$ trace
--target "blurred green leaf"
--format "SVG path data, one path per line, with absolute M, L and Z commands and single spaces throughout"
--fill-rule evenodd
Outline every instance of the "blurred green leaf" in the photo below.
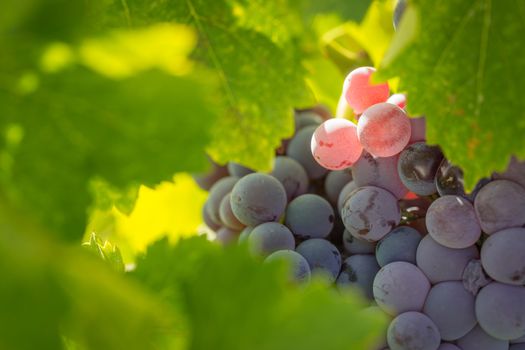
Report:
M 277 264 L 262 264 L 252 258 L 244 247 L 234 246 L 224 249 L 200 237 L 180 241 L 176 246 L 170 247 L 165 239 L 149 247 L 146 255 L 138 261 L 134 276 L 164 299 L 184 306 L 192 332 L 189 341 L 189 349 L 247 349 L 284 350 L 293 349 L 316 350 L 365 349 L 376 341 L 386 324 L 381 312 L 360 311 L 365 306 L 357 294 L 341 294 L 318 281 L 306 286 L 289 285 L 285 266 Z
M 441 145 L 448 160 L 464 169 L 466 186 L 472 188 L 478 179 L 488 176 L 494 171 L 501 171 L 507 166 L 511 153 L 525 158 L 525 100 L 521 98 L 525 85 L 525 47 L 521 44 L 525 33 L 524 21 L 525 5 L 518 1 L 463 1 L 457 0 L 437 3 L 415 0 L 410 4 L 418 16 L 409 15 L 401 21 L 399 35 L 405 36 L 415 34 L 410 43 L 395 38 L 393 49 L 398 55 L 389 55 L 377 78 L 383 79 L 399 75 L 401 81 L 400 90 L 408 92 L 408 111 L 413 115 L 425 114 L 427 118 L 427 134 L 429 143 Z M 413 19 L 419 19 L 419 23 L 415 24 Z

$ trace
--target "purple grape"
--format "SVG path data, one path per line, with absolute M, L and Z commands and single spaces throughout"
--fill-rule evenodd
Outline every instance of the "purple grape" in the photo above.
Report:
M 470 202 L 461 197 L 448 195 L 439 198 L 432 203 L 427 211 L 426 220 L 426 224 L 428 231 L 432 238 L 442 245 L 450 248 L 459 249 L 468 247 L 476 243 L 481 234 L 481 230 L 477 220 L 474 208 Z
M 198 185 L 198 186 L 204 190 L 209 191 L 214 184 L 220 179 L 228 176 L 228 171 L 225 166 L 221 166 L 217 164 L 208 158 L 211 165 L 211 167 L 209 171 L 205 173 L 193 174 L 192 176 L 195 181 Z
M 301 129 L 308 126 L 318 126 L 323 122 L 323 118 L 321 116 L 314 112 L 310 110 L 307 110 L 303 111 L 296 111 L 294 115 L 295 125 L 295 130 L 296 132 Z
M 372 186 L 364 186 L 353 191 L 343 206 L 341 213 L 342 220 L 346 228 L 353 236 L 370 241 L 377 241 L 384 237 L 390 231 L 400 222 L 401 216 L 397 200 L 390 192 L 381 188 Z
M 286 210 L 285 224 L 297 237 L 305 239 L 312 238 L 326 238 L 334 226 L 335 215 L 330 203 L 320 196 L 312 194 L 306 194 L 298 197 L 290 202 Z
M 345 251 L 349 254 L 373 254 L 376 248 L 376 244 L 374 242 L 370 242 L 362 239 L 357 238 L 350 234 L 350 232 L 344 229 L 343 238 L 343 244 Z
M 378 306 L 391 315 L 396 315 L 408 311 L 421 311 L 430 288 L 430 283 L 421 270 L 415 265 L 405 262 L 393 262 L 380 269 L 375 278 L 373 284 L 373 293 Z
M 216 241 L 217 241 L 223 245 L 229 245 L 234 243 L 238 240 L 239 232 L 226 227 L 223 227 L 216 231 Z
M 481 261 L 478 259 L 473 259 L 468 263 L 463 272 L 463 285 L 465 289 L 475 296 L 477 295 L 480 289 L 492 282 L 492 278 L 488 277 L 482 267 Z
M 508 350 L 509 346 L 508 341 L 504 340 L 497 339 L 487 334 L 478 324 L 473 330 L 463 337 L 457 341 L 458 346 L 463 350 Z
M 248 239 L 249 247 L 251 252 L 256 255 L 260 255 L 265 257 L 278 250 L 293 250 L 295 247 L 295 240 L 290 230 L 285 226 L 279 223 L 273 222 L 267 222 L 254 227 Z
M 442 343 L 437 350 L 463 350 L 461 349 L 455 345 L 450 343 Z
M 305 258 L 309 265 L 312 274 L 322 274 L 328 278 L 330 282 L 334 282 L 339 274 L 341 267 L 341 257 L 337 248 L 332 244 L 326 240 L 322 239 L 317 239 L 310 239 L 303 242 L 297 246 L 296 251 Z
M 219 209 L 219 216 L 222 223 L 227 227 L 239 231 L 243 229 L 246 226 L 240 222 L 234 215 L 231 207 L 230 198 L 230 192 L 223 197 L 221 201 Z
M 462 249 L 454 249 L 445 247 L 436 242 L 429 234 L 421 240 L 416 253 L 416 259 L 417 265 L 424 273 L 432 284 L 445 281 L 461 281 L 463 276 L 463 272 L 468 263 L 473 259 L 479 259 L 479 253 L 475 245 Z
M 240 164 L 232 162 L 228 162 L 227 167 L 228 171 L 231 176 L 235 176 L 240 178 L 245 176 L 254 172 L 252 169 L 245 167 Z
M 482 229 L 485 233 L 490 234 L 508 228 L 525 226 L 525 188 L 512 181 L 506 180 L 495 180 L 484 186 L 479 192 L 475 200 L 474 204 L 477 216 Z
M 341 213 L 344 204 L 352 192 L 356 189 L 357 189 L 357 186 L 354 181 L 350 182 L 344 186 L 339 195 L 337 202 L 337 208 L 339 213 Z
M 521 285 L 525 284 L 525 228 L 510 228 L 491 234 L 488 239 L 484 241 L 481 251 L 481 262 L 483 267 L 490 277 L 499 282 L 516 285 Z
M 275 158 L 273 170 L 270 174 L 280 181 L 286 192 L 288 201 L 292 200 L 298 196 L 306 193 L 309 186 L 309 180 L 306 172 L 299 162 L 292 158 L 284 156 L 279 156 Z
M 473 329 L 477 322 L 476 320 L 474 302 L 475 304 L 474 296 L 464 288 L 462 282 L 456 281 L 440 282 L 433 286 L 428 295 L 422 312 L 431 318 L 438 328 L 442 339 L 449 341 L 456 340 L 464 336 Z
M 482 289 L 477 296 L 475 305 L 476 315 L 478 321 L 483 330 L 493 337 L 504 340 L 515 339 L 525 335 L 525 287 L 521 286 L 516 286 L 493 282 Z
M 525 188 L 525 161 L 518 161 L 517 157 L 512 157 L 507 168 L 504 173 L 498 173 L 494 174 L 494 179 L 504 179 L 513 181 Z
M 230 176 L 229 177 L 225 177 L 219 180 L 211 187 L 208 198 L 207 203 L 207 211 L 209 216 L 211 220 L 217 223 L 221 223 L 220 216 L 220 206 L 221 202 L 225 195 L 232 191 L 233 188 L 239 179 L 240 178 Z
M 260 173 L 254 173 L 245 176 L 238 181 L 233 188 L 231 194 L 231 206 L 234 214 L 240 222 L 247 226 L 256 226 L 264 222 L 277 221 L 283 213 L 286 206 L 287 200 L 286 193 L 281 183 L 272 176 Z
M 444 157 L 436 173 L 435 182 L 437 190 L 440 196 L 451 195 L 459 196 L 469 200 L 471 202 L 473 202 L 477 194 L 481 188 L 491 181 L 486 178 L 480 179 L 470 194 L 466 194 L 464 187 L 463 172 L 459 167 L 453 165 Z
M 208 204 L 208 200 L 203 207 L 202 210 L 202 214 L 204 223 L 213 231 L 216 231 L 221 228 L 221 224 L 218 222 L 214 221 L 211 217 L 209 213 Z
M 344 260 L 342 268 L 337 280 L 337 287 L 350 286 L 359 288 L 364 295 L 369 299 L 373 299 L 373 283 L 376 275 L 380 268 L 374 256 L 372 255 L 363 254 L 361 255 L 353 255 Z
M 317 127 L 316 125 L 310 125 L 299 130 L 290 142 L 287 149 L 287 156 L 292 158 L 299 162 L 304 168 L 310 179 L 318 179 L 324 176 L 329 171 L 320 165 L 319 165 L 313 156 L 310 149 L 311 139 L 313 134 Z
M 345 170 L 331 171 L 329 172 L 325 179 L 324 186 L 325 191 L 327 199 L 334 205 L 337 204 L 338 198 L 342 190 L 352 179 L 352 172 L 348 169 L 343 169 Z
M 238 239 L 238 243 L 241 244 L 248 241 L 249 235 L 250 237 L 252 230 L 253 232 L 254 227 L 250 226 L 246 226 L 241 232 Z
M 284 261 L 289 264 L 291 269 L 290 274 L 292 280 L 299 282 L 306 282 L 310 281 L 311 274 L 310 269 L 308 263 L 305 258 L 298 253 L 292 250 L 281 250 L 275 252 L 271 254 L 265 259 L 265 263 L 270 263 L 276 261 Z
M 377 243 L 375 254 L 380 267 L 382 267 L 392 262 L 399 261 L 403 261 L 416 264 L 416 252 L 419 244 L 422 238 L 418 231 L 408 226 L 399 226 L 393 230 Z
M 391 323 L 388 329 L 387 336 L 388 344 L 391 350 L 437 350 L 440 345 L 440 335 L 436 326 L 428 316 L 418 312 L 406 312 L 396 317 Z
M 399 176 L 403 184 L 411 191 L 419 195 L 431 195 L 437 191 L 434 179 L 435 179 L 436 173 L 443 158 L 442 150 L 436 146 L 430 146 L 423 142 L 418 142 L 409 146 L 404 150 L 400 154 L 397 166 Z
M 408 190 L 400 179 L 397 171 L 397 167 L 399 155 L 388 157 L 373 157 L 370 153 L 363 151 L 362 155 L 352 168 L 352 176 L 357 187 L 368 186 L 376 186 L 387 190 L 399 199 L 404 197 L 408 192 Z

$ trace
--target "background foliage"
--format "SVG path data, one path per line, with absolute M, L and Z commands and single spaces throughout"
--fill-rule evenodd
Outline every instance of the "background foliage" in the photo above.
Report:
M 287 283 L 285 267 L 262 265 L 248 256 L 242 246 L 224 250 L 201 238 L 184 239 L 174 246 L 169 243 L 199 232 L 200 210 L 206 194 L 197 188 L 187 173 L 204 172 L 207 166 L 206 152 L 219 164 L 232 160 L 259 170 L 269 170 L 275 147 L 293 132 L 293 109 L 323 103 L 334 113 L 346 110 L 339 100 L 343 77 L 355 66 L 374 65 L 380 68 L 378 79 L 391 78 L 392 87 L 408 93 L 410 113 L 427 115 L 429 141 L 442 145 L 447 157 L 465 169 L 468 184 L 505 166 L 511 153 L 524 157 L 524 121 L 520 96 L 525 66 L 519 42 L 523 36 L 522 7 L 518 2 L 481 0 L 470 2 L 454 1 L 437 4 L 413 0 L 396 35 L 391 24 L 393 2 L 282 0 L 164 0 L 24 1 L 6 0 L 0 12 L 0 244 L 0 271 L 5 271 L 0 288 L 2 302 L 0 348 L 82 349 L 163 348 L 275 349 L 295 347 L 306 349 L 358 349 L 374 342 L 386 323 L 372 310 L 360 312 L 363 306 L 355 295 L 337 294 L 318 281 L 303 289 Z M 92 238 L 87 250 L 80 248 L 81 237 L 95 231 L 102 240 Z M 120 251 L 126 263 L 136 262 L 136 270 L 124 274 Z M 109 237 L 121 250 L 103 242 Z

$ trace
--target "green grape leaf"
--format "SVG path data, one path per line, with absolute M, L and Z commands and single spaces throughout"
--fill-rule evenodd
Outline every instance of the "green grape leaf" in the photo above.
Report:
M 280 145 L 281 140 L 293 134 L 293 108 L 307 107 L 315 101 L 303 78 L 304 73 L 297 47 L 287 40 L 293 36 L 294 28 L 287 32 L 288 25 L 291 21 L 284 15 L 272 18 L 275 24 L 269 25 L 267 15 L 274 6 L 271 2 L 255 2 L 220 0 L 214 1 L 192 0 L 176 2 L 165 0 L 148 1 L 138 0 L 128 2 L 129 16 L 132 23 L 141 25 L 150 24 L 154 21 L 173 21 L 191 26 L 199 33 L 199 45 L 193 57 L 210 68 L 220 84 L 220 93 L 218 99 L 222 102 L 223 114 L 212 128 L 212 139 L 208 150 L 211 156 L 219 163 L 233 161 L 257 170 L 267 170 L 271 168 L 275 149 Z M 271 34 L 271 28 L 276 28 L 275 34 Z
M 525 46 L 521 44 L 525 33 L 523 18 L 525 14 L 525 5 L 519 1 L 493 1 L 489 0 L 433 2 L 413 0 L 403 20 L 393 43 L 392 52 L 388 53 L 376 79 L 384 79 L 395 76 L 400 76 L 400 90 L 408 93 L 408 110 L 411 115 L 425 114 L 427 118 L 427 137 L 429 144 L 440 144 L 448 160 L 464 169 L 466 186 L 472 188 L 480 178 L 488 176 L 494 171 L 502 171 L 508 163 L 510 155 L 514 154 L 521 158 L 525 157 L 525 100 L 520 97 L 525 88 Z
M 190 349 L 208 349 L 233 350 L 237 349 L 272 350 L 302 349 L 306 350 L 365 349 L 371 347 L 385 327 L 385 320 L 379 311 L 359 311 L 366 306 L 357 294 L 339 293 L 327 285 L 316 280 L 306 287 L 288 284 L 286 266 L 275 264 L 263 264 L 251 257 L 246 248 L 235 245 L 224 249 L 202 237 L 195 238 L 182 240 L 174 247 L 169 246 L 167 239 L 161 240 L 150 246 L 145 256 L 138 260 L 134 276 L 167 301 L 182 305 L 186 313 L 189 328 L 193 331 L 189 338 Z M 334 332 L 334 327 L 340 327 L 339 331 Z
M 151 349 L 156 345 L 170 343 L 174 346 L 183 342 L 186 336 L 185 320 L 180 312 L 176 311 L 175 305 L 161 304 L 149 293 L 128 278 L 115 272 L 79 247 L 70 247 L 58 244 L 39 228 L 6 205 L 1 197 L 0 202 L 0 268 L 2 275 L 0 286 L 0 296 L 2 300 L 0 349 L 61 349 L 65 347 L 72 349 Z

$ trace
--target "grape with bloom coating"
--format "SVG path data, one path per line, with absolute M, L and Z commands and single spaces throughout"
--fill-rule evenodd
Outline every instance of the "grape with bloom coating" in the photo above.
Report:
M 306 239 L 311 238 L 324 238 L 328 236 L 334 226 L 335 214 L 332 207 L 329 202 L 320 196 L 312 194 L 305 194 L 296 198 L 290 202 L 286 210 L 285 223 L 288 228 L 292 231 L 295 236 Z
M 388 83 L 383 83 L 375 84 L 371 83 L 371 76 L 376 70 L 372 67 L 360 67 L 349 73 L 345 80 L 343 87 L 343 93 L 349 106 L 352 108 L 355 114 L 360 114 L 369 107 L 377 103 L 384 102 L 388 99 L 389 93 L 389 88 Z
M 301 164 L 292 158 L 284 156 L 279 156 L 275 158 L 273 170 L 270 174 L 280 181 L 285 189 L 288 201 L 292 200 L 298 196 L 306 193 L 308 189 L 309 183 L 308 175 Z
M 220 223 L 220 205 L 222 200 L 225 195 L 232 191 L 233 188 L 239 179 L 239 177 L 229 176 L 220 179 L 211 187 L 208 198 L 206 208 L 208 214 L 210 218 L 213 222 Z
M 333 204 L 337 204 L 338 198 L 342 190 L 352 179 L 352 173 L 349 168 L 344 170 L 334 171 L 329 172 L 325 179 L 324 186 L 325 191 L 327 199 Z
M 351 235 L 349 231 L 345 229 L 343 235 L 343 244 L 345 251 L 349 254 L 373 254 L 376 248 L 376 244 L 373 242 L 371 242 L 357 238 Z
M 398 226 L 377 243 L 375 254 L 379 265 L 382 267 L 392 262 L 399 261 L 403 261 L 416 264 L 416 254 L 418 246 L 422 238 L 420 233 L 416 229 L 406 226 Z
M 267 222 L 253 228 L 248 239 L 249 248 L 252 253 L 256 255 L 265 256 L 265 257 L 278 250 L 293 250 L 295 247 L 295 240 L 290 230 L 285 226 L 276 222 Z
M 298 253 L 292 250 L 279 250 L 269 255 L 264 261 L 266 263 L 270 263 L 274 261 L 286 261 L 290 265 L 291 269 L 290 273 L 291 275 L 291 279 L 298 282 L 306 282 L 310 281 L 311 276 L 311 272 L 308 263 L 305 258 Z
M 341 213 L 344 204 L 349 197 L 352 192 L 358 188 L 358 187 L 353 180 L 343 187 L 338 197 L 337 202 L 337 208 L 339 213 Z
M 508 341 L 504 340 L 497 339 L 487 334 L 478 324 L 473 330 L 463 337 L 456 342 L 462 350 L 509 350 L 509 345 Z
M 473 207 L 470 202 L 463 198 L 458 196 L 446 195 L 435 200 L 430 206 L 427 211 L 426 220 L 426 224 L 428 231 L 432 238 L 442 245 L 450 248 L 459 249 L 468 247 L 474 244 L 479 238 L 481 234 L 481 229 L 479 224 Z
M 410 121 L 403 110 L 393 104 L 387 103 L 378 103 L 366 109 L 358 120 L 357 131 L 358 138 L 364 149 L 374 156 L 381 157 L 388 157 L 393 156 L 401 152 L 409 142 L 411 134 L 411 126 Z
M 303 242 L 297 246 L 296 251 L 304 257 L 308 262 L 312 274 L 319 273 L 324 275 L 328 278 L 330 282 L 335 282 L 341 268 L 341 257 L 337 248 L 330 242 L 324 239 L 317 239 L 310 239 Z
M 224 226 L 228 227 L 234 230 L 241 230 L 245 227 L 235 216 L 231 208 L 230 193 L 227 193 L 223 198 L 220 204 L 219 213 L 220 219 Z
M 327 120 L 316 129 L 311 140 L 311 151 L 314 158 L 319 164 L 325 168 L 332 170 L 339 170 L 347 168 L 353 165 L 361 155 L 362 147 L 357 137 L 357 128 L 355 124 L 345 119 L 339 118 Z
M 396 317 L 391 323 L 387 332 L 387 338 L 388 344 L 391 350 L 437 350 L 440 345 L 440 336 L 439 331 L 433 321 L 427 316 L 418 312 L 406 312 Z
M 319 165 L 312 155 L 310 148 L 312 136 L 317 128 L 317 125 L 310 125 L 299 130 L 289 143 L 286 151 L 286 155 L 298 161 L 303 167 L 310 179 L 318 179 L 324 176 L 329 171 L 320 165 Z
M 396 315 L 408 311 L 422 311 L 425 300 L 430 289 L 430 284 L 427 278 L 421 270 L 415 265 L 405 262 L 393 262 L 380 269 L 375 278 L 373 284 L 373 294 L 378 306 L 390 315 Z
M 374 256 L 367 254 L 355 254 L 344 260 L 341 271 L 337 279 L 337 287 L 350 286 L 355 286 L 359 288 L 368 299 L 373 299 L 373 282 L 376 275 L 380 268 Z
M 513 181 L 525 188 L 525 161 L 519 161 L 516 157 L 512 157 L 508 166 L 504 173 L 498 173 L 494 174 L 494 179 L 504 179 Z
M 226 227 L 223 227 L 216 231 L 216 241 L 222 244 L 223 245 L 228 245 L 233 243 L 236 242 L 239 236 L 239 231 L 236 231 Z

